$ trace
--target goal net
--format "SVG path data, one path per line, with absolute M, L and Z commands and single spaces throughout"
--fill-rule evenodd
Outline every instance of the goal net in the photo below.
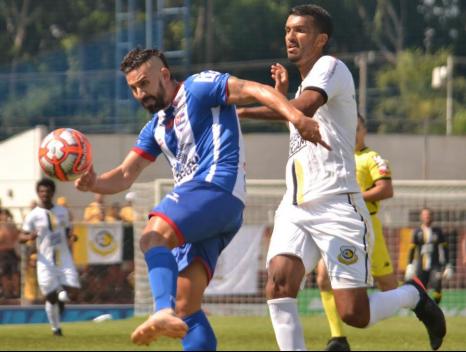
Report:
M 394 181 L 395 196 L 391 199 L 383 201 L 379 215 L 384 227 L 384 233 L 397 276 L 402 281 L 407 261 L 407 253 L 412 229 L 419 224 L 419 212 L 425 206 L 433 210 L 435 226 L 440 226 L 447 235 L 450 253 L 450 262 L 454 268 L 453 279 L 444 282 L 442 308 L 452 315 L 466 315 L 466 181 Z M 216 272 L 206 292 L 203 308 L 211 314 L 228 315 L 265 315 L 267 310 L 265 302 L 264 289 L 266 277 L 265 259 L 272 229 L 275 210 L 278 206 L 285 191 L 285 184 L 283 180 L 247 180 L 247 196 L 243 227 L 219 259 Z M 135 315 L 145 315 L 151 313 L 153 308 L 153 301 L 148 282 L 146 265 L 139 247 L 139 238 L 146 223 L 138 222 L 134 224 L 135 272 Z M 132 189 L 137 195 L 135 206 L 140 213 L 147 213 L 173 188 L 172 180 L 160 179 L 154 182 L 135 184 Z M 316 287 L 314 273 L 306 278 L 304 288 L 299 295 L 299 309 L 301 314 L 322 314 L 322 308 L 319 291 Z

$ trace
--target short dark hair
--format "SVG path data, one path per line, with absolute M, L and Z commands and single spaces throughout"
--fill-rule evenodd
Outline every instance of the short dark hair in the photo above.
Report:
M 158 57 L 166 68 L 169 68 L 167 61 L 163 53 L 157 49 L 153 48 L 154 49 L 147 49 L 135 48 L 128 52 L 123 59 L 120 65 L 120 70 L 126 74 L 135 69 L 139 67 L 153 57 Z
M 314 20 L 317 27 L 320 33 L 326 33 L 329 39 L 330 39 L 333 33 L 333 25 L 331 16 L 328 11 L 321 7 L 317 5 L 309 4 L 304 5 L 300 5 L 293 7 L 290 11 L 289 15 L 302 16 L 311 16 Z
M 39 190 L 39 187 L 43 186 L 44 187 L 50 188 L 53 193 L 55 193 L 56 187 L 55 182 L 52 180 L 48 178 L 41 178 L 36 184 L 36 192 L 40 191 Z

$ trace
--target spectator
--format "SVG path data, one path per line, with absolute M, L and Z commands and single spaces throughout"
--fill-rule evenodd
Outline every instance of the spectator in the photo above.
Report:
M 120 213 L 121 209 L 120 205 L 118 202 L 114 202 L 108 210 L 108 211 L 105 216 L 105 220 L 106 222 L 110 222 L 121 221 Z
M 19 298 L 20 293 L 19 256 L 17 255 L 18 243 L 18 231 L 12 217 L 11 213 L 6 209 L 0 209 L 0 279 L 3 298 L 9 299 L 12 298 Z
M 125 206 L 121 209 L 120 214 L 121 220 L 125 222 L 126 223 L 132 223 L 138 220 L 138 217 L 136 212 L 134 209 L 133 204 L 136 196 L 135 192 L 128 192 L 125 196 L 125 202 L 126 200 Z
M 95 196 L 95 200 L 92 202 L 85 208 L 84 213 L 84 219 L 83 219 L 85 222 L 94 223 L 105 221 L 105 213 L 104 196 L 101 194 L 96 193 Z

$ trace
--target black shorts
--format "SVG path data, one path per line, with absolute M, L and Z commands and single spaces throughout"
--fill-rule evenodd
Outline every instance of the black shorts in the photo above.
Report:
M 12 275 L 19 272 L 19 259 L 14 249 L 9 249 L 11 250 L 1 250 L 0 253 L 0 276 L 5 275 L 11 276 Z

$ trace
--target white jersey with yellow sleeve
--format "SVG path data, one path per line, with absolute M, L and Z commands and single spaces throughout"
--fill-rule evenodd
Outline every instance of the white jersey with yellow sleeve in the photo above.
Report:
M 350 71 L 343 62 L 331 56 L 322 56 L 315 64 L 302 82 L 296 94 L 296 98 L 305 90 L 314 90 L 320 92 L 325 100 L 325 104 L 318 109 L 313 117 L 319 124 L 321 136 L 332 148 L 331 152 L 319 145 L 303 140 L 294 126 L 289 123 L 290 133 L 290 139 L 289 156 L 286 169 L 287 192 L 284 201 L 297 205 L 320 198 L 327 195 L 360 192 L 355 177 L 355 170 L 354 151 L 357 116 L 354 82 Z
M 37 250 L 37 270 L 39 287 L 44 295 L 48 294 L 61 286 L 79 287 L 78 275 L 73 262 L 71 253 L 68 245 L 67 232 L 71 225 L 68 210 L 60 206 L 54 205 L 51 209 L 47 209 L 39 207 L 34 208 L 26 217 L 23 224 L 22 230 L 30 233 L 37 232 L 36 244 Z

